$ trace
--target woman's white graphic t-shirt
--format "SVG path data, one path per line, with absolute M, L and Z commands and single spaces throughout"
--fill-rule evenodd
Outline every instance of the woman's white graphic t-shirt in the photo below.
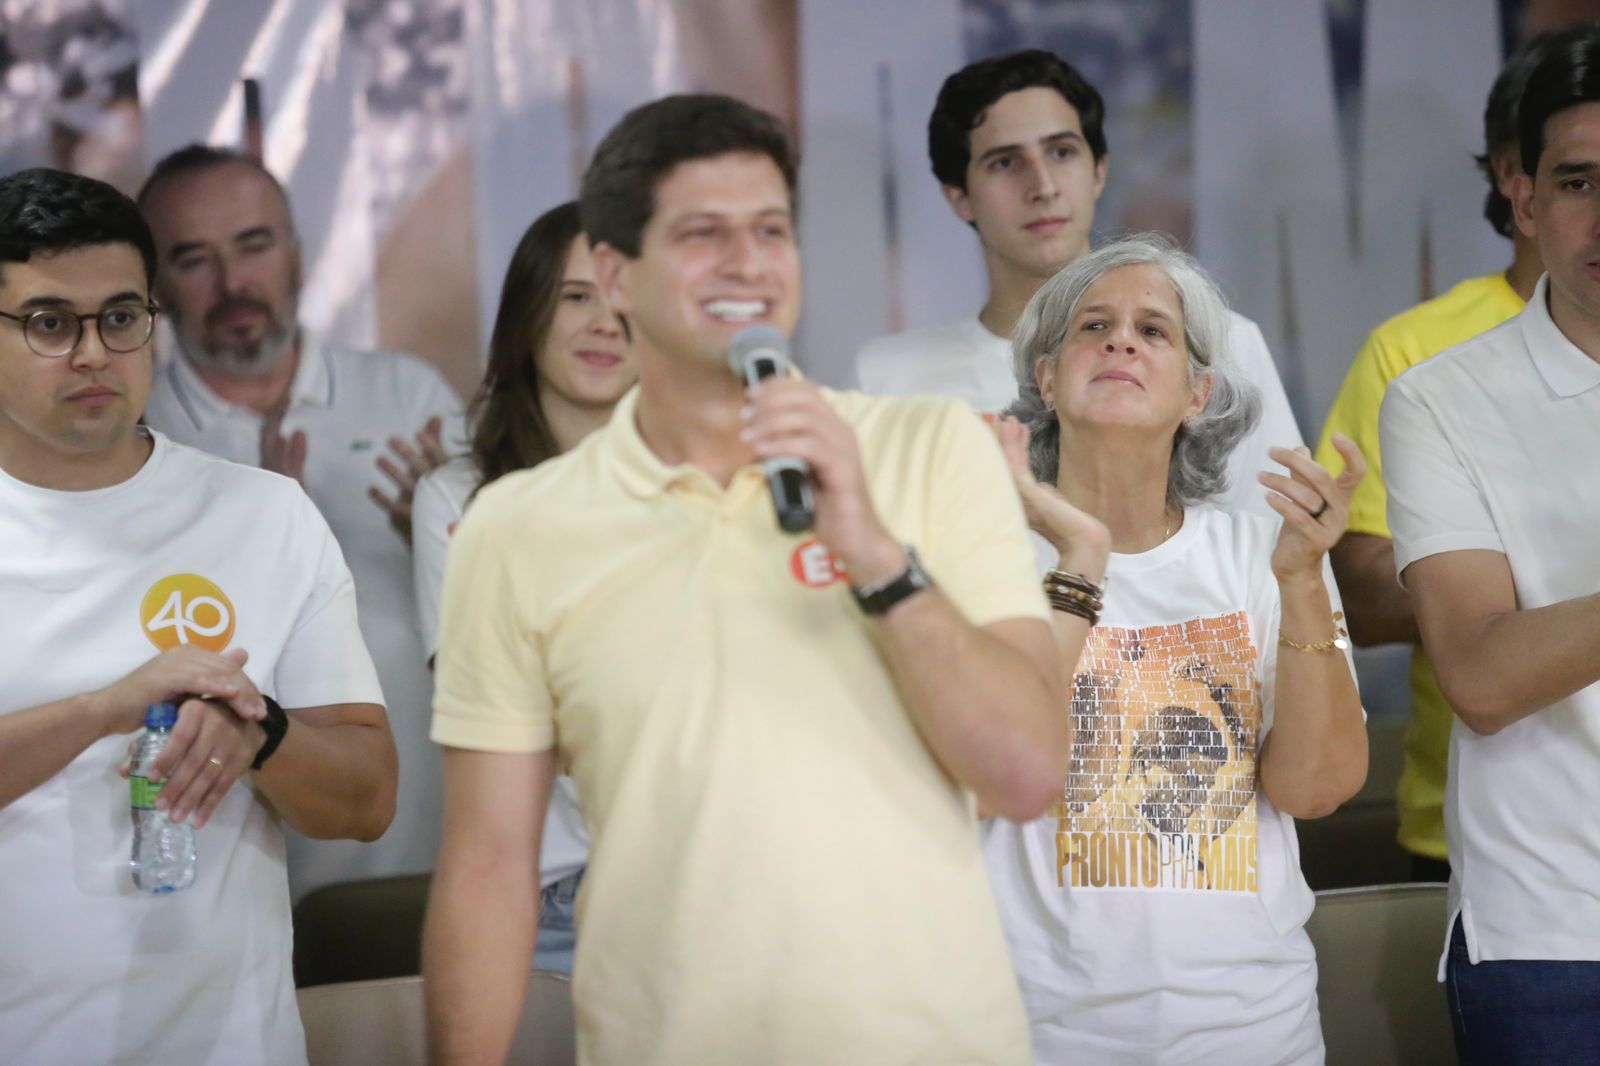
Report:
M 1303 927 L 1314 900 L 1300 872 L 1294 824 L 1258 788 L 1257 757 L 1272 720 L 1280 600 L 1269 562 L 1279 527 L 1273 520 L 1203 507 L 1188 508 L 1183 525 L 1165 544 L 1139 555 L 1111 555 L 1103 614 L 1085 646 L 1070 693 L 1075 735 L 1071 775 L 1062 800 L 1044 816 L 1022 826 L 996 819 L 985 828 L 985 856 L 1031 1023 L 1036 1059 L 1040 1064 L 1199 1063 L 1301 1064 L 1322 1062 L 1314 951 Z M 1328 571 L 1329 594 L 1338 610 L 1337 592 Z

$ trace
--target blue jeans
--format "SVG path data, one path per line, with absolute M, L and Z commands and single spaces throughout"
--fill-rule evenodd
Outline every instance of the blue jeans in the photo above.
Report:
M 1506 960 L 1471 963 L 1459 917 L 1452 932 L 1445 978 L 1458 1061 L 1463 1066 L 1543 1066 L 1600 1062 L 1600 962 L 1578 961 Z
M 586 871 L 580 870 L 544 888 L 541 894 L 537 943 L 532 968 L 559 972 L 571 976 L 576 943 L 575 906 L 579 886 Z

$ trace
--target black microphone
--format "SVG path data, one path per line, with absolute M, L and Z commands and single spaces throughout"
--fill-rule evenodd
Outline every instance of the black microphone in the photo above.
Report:
M 803 461 L 792 457 L 779 456 L 765 459 L 762 464 L 772 496 L 779 526 L 786 532 L 797 533 L 811 529 L 816 523 L 809 465 Z M 728 353 L 728 362 L 735 374 L 749 386 L 770 377 L 787 373 L 789 366 L 787 339 L 775 328 L 765 325 L 753 325 L 740 330 L 734 337 Z

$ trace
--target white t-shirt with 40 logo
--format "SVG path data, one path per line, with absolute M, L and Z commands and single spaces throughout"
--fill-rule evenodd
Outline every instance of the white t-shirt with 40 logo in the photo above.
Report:
M 0 880 L 0 1061 L 10 1064 L 133 1061 L 236 1064 L 304 1062 L 304 1043 L 292 988 L 289 902 L 280 819 L 243 777 L 196 835 L 197 875 L 188 890 L 158 897 L 135 890 L 128 873 L 132 839 L 128 783 L 118 775 L 129 738 L 115 735 L 93 745 L 50 780 L 0 811 L 0 849 L 10 873 Z M 154 450 L 142 469 L 122 484 L 87 492 L 57 492 L 0 476 L 0 715 L 99 689 L 172 647 L 243 648 L 250 654 L 245 672 L 286 709 L 383 700 L 375 670 L 360 637 L 350 573 L 327 525 L 303 491 L 289 479 L 220 460 L 154 435 Z

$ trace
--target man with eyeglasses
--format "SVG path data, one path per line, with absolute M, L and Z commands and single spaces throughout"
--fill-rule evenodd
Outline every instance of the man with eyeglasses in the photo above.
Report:
M 23 316 L 0 311 L 0 316 L 22 324 L 25 342 L 36 354 L 48 358 L 63 358 L 71 354 L 81 339 L 84 323 L 95 321 L 102 344 L 111 352 L 124 353 L 137 350 L 150 338 L 158 309 L 152 302 L 114 303 L 98 313 L 79 314 L 54 308 L 39 308 Z
M 410 498 L 417 480 L 463 442 L 457 397 L 433 366 L 403 353 L 355 350 L 302 327 L 298 320 L 303 256 L 286 191 L 259 161 L 235 151 L 194 144 L 160 159 L 137 198 L 156 240 L 161 272 L 157 290 L 179 349 L 156 373 L 146 421 L 174 439 L 219 456 L 285 473 L 301 481 L 332 529 L 354 573 L 362 631 L 380 673 L 400 754 L 404 781 L 393 831 L 373 847 L 290 838 L 290 878 L 295 898 L 325 883 L 430 870 L 437 852 L 443 801 L 438 749 L 426 737 L 433 683 L 418 629 L 410 548 Z
M 316 838 L 376 839 L 393 818 L 397 765 L 378 682 L 357 625 L 352 579 L 328 526 L 294 481 L 205 455 L 138 425 L 152 380 L 154 241 L 134 202 L 101 181 L 37 168 L 0 178 L 0 647 L 0 880 L 0 1061 L 12 1066 L 112 1061 L 274 1065 L 307 1061 L 293 986 L 283 823 Z M 167 896 L 140 892 L 129 875 L 132 835 L 125 758 L 149 705 L 176 703 L 177 724 L 149 779 L 160 784 L 156 808 L 194 828 L 197 869 L 192 886 Z

